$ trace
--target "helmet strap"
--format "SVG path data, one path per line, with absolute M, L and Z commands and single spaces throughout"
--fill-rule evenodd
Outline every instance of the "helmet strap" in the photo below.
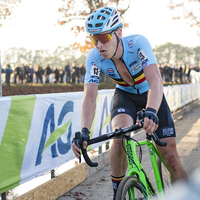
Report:
M 117 51 L 120 40 L 117 35 L 115 31 L 114 33 L 117 39 L 117 44 L 115 52 L 111 58 L 115 56 Z

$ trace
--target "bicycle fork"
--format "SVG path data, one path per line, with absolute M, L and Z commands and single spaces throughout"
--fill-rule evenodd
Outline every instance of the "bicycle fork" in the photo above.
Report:
M 154 172 L 156 182 L 159 195 L 162 196 L 164 195 L 163 186 L 161 180 L 160 173 L 158 167 L 157 161 L 156 158 L 156 154 L 158 158 L 162 161 L 162 159 L 157 149 L 153 143 L 149 141 L 147 141 L 147 144 L 149 152 L 150 157 Z
M 142 165 L 141 164 L 136 154 L 136 143 L 130 140 L 127 140 L 125 143 L 125 144 L 127 155 L 128 162 L 129 172 L 127 176 L 137 176 L 137 177 L 140 182 L 142 189 L 143 194 L 145 199 L 150 199 L 148 190 L 150 190 L 153 195 L 155 195 L 155 191 L 152 185 L 148 179 Z M 135 199 L 134 192 L 134 190 L 131 190 L 129 196 L 130 194 L 131 199 Z

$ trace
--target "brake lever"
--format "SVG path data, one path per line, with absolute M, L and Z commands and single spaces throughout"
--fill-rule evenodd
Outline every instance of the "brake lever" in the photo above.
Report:
M 79 132 L 75 132 L 75 136 L 72 141 L 72 144 L 74 142 L 76 146 L 80 149 L 83 149 L 81 148 L 82 146 L 82 136 L 80 130 Z M 79 163 L 81 163 L 81 156 L 79 158 Z M 81 155 L 80 153 L 79 151 L 79 155 Z

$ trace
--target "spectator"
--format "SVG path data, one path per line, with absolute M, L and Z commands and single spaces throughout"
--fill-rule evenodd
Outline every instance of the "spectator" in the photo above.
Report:
M 72 83 L 75 84 L 76 82 L 76 76 L 77 78 L 76 73 L 76 68 L 74 66 L 72 69 Z
M 53 83 L 58 83 L 59 81 L 59 77 L 60 73 L 59 75 L 59 70 L 56 66 L 55 72 L 54 70 L 55 78 L 55 82 Z
M 39 80 L 38 76 L 39 64 L 36 64 L 35 67 L 36 81 L 37 84 Z
M 14 82 L 15 84 L 19 83 L 20 79 L 20 72 L 21 68 L 20 70 L 19 64 L 17 64 L 14 70 Z M 18 81 L 17 82 L 17 80 L 18 80 Z
M 183 68 L 181 64 L 179 67 L 179 80 L 181 84 L 183 82 L 182 78 L 183 74 Z
M 51 69 L 49 63 L 46 63 L 45 73 L 44 71 L 44 73 L 46 78 L 45 83 L 49 83 L 49 76 L 51 73 Z
M 69 63 L 68 61 L 66 67 L 65 65 L 66 79 L 66 83 L 70 83 L 71 73 L 71 68 Z
M 10 85 L 10 76 L 13 71 L 12 68 L 9 63 L 8 63 L 6 67 L 6 83 L 9 87 Z
M 77 72 L 78 74 L 78 68 L 77 70 L 78 67 L 76 61 L 73 62 L 72 72 L 73 76 L 72 79 L 75 78 L 75 82 L 77 82 L 77 76 L 78 78 Z
M 59 71 L 60 77 L 60 83 L 63 83 L 63 80 L 65 72 L 63 68 L 61 66 Z
M 29 72 L 28 77 L 29 75 L 29 83 L 33 83 L 33 80 L 34 70 L 32 66 L 33 65 L 30 65 Z
M 166 63 L 163 69 L 164 82 L 169 82 L 169 78 L 170 80 L 169 75 L 169 68 L 167 64 Z
M 27 84 L 28 82 L 28 77 L 29 69 L 29 65 L 27 64 L 25 65 L 24 66 L 24 78 L 26 81 Z
M 183 82 L 186 83 L 186 64 L 184 64 L 183 67 L 183 76 L 182 79 L 183 77 Z
M 80 82 L 82 82 L 83 84 L 84 81 L 86 70 L 84 65 L 82 63 L 80 66 Z
M 186 83 L 189 83 L 190 81 L 190 68 L 187 64 L 186 66 L 185 72 L 186 78 Z
M 43 84 L 42 74 L 43 76 L 43 71 L 42 67 L 38 64 L 36 64 L 36 70 L 35 68 L 36 78 L 36 83 L 39 83 L 39 79 L 41 84 L 42 82 Z
M 79 83 L 80 81 L 80 66 L 78 65 L 76 65 L 76 76 L 77 74 L 76 82 Z
M 19 79 L 21 83 L 22 84 L 23 84 L 24 74 L 24 68 L 23 64 L 21 64 L 20 69 Z

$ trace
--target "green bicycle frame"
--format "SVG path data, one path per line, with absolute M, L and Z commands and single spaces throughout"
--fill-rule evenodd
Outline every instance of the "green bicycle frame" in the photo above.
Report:
M 147 145 L 154 173 L 157 186 L 158 192 L 160 196 L 163 196 L 164 192 L 163 193 L 163 188 L 159 171 L 156 159 L 156 155 L 158 156 L 161 161 L 162 161 L 162 159 L 155 145 L 150 141 L 149 140 L 141 141 L 137 143 L 130 139 L 129 139 L 125 141 L 125 147 L 127 152 L 127 156 L 129 171 L 127 176 L 132 176 L 137 175 L 140 181 L 142 188 L 143 194 L 145 198 L 145 199 L 149 199 L 149 191 L 153 196 L 156 195 L 156 192 L 146 174 L 143 167 L 138 158 L 136 152 L 136 147 L 140 145 L 140 146 Z M 131 190 L 129 195 L 134 199 L 134 192 L 135 191 Z

